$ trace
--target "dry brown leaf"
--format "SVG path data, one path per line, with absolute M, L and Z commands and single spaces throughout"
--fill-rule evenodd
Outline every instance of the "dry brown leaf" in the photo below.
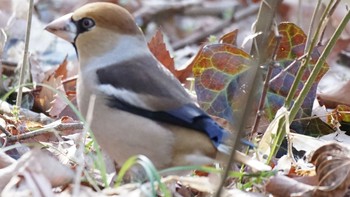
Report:
M 50 116 L 54 116 L 55 117 L 60 118 L 64 116 L 68 116 L 72 118 L 73 119 L 78 120 L 79 118 L 79 117 L 71 108 L 68 104 L 61 101 L 55 105 L 55 103 L 50 111 Z M 77 104 L 76 97 L 72 97 L 74 98 L 69 99 L 71 103 L 75 106 L 77 106 Z
M 38 92 L 35 97 L 35 102 L 34 107 L 43 112 L 48 112 L 51 117 L 60 117 L 62 116 L 62 112 L 68 108 L 66 100 L 59 95 L 63 95 L 67 97 L 71 102 L 75 103 L 76 87 L 76 78 L 77 71 L 69 61 L 68 63 L 67 56 L 62 63 L 56 68 L 51 69 L 44 74 L 47 76 L 44 80 L 38 82 L 48 85 L 63 94 L 58 94 L 54 91 L 49 88 L 45 87 L 41 87 L 37 88 L 34 92 Z M 74 113 L 64 113 L 63 115 L 69 115 Z M 38 81 L 41 77 L 36 76 Z M 35 71 L 39 73 L 36 75 L 39 75 L 40 71 Z M 76 117 L 75 115 L 71 117 Z
M 182 70 L 177 70 L 175 67 L 174 59 L 170 56 L 170 54 L 165 45 L 163 35 L 162 33 L 159 29 L 148 44 L 149 49 L 158 60 L 160 62 L 178 79 L 181 83 L 185 83 L 187 78 L 192 74 L 192 66 L 190 65 L 185 68 Z
M 78 115 L 74 113 L 74 112 L 68 104 L 63 99 L 58 97 L 56 94 L 56 98 L 53 103 L 52 107 L 49 112 L 49 115 L 55 117 L 69 116 L 73 118 L 74 119 L 78 119 Z M 65 96 L 66 94 L 68 100 L 75 106 L 77 106 L 76 97 L 76 77 L 72 77 L 63 81 L 63 88 L 65 91 Z
M 64 123 L 70 123 L 75 122 L 74 119 L 70 118 L 72 117 L 67 116 L 63 116 L 62 118 L 61 116 L 61 122 Z
M 76 76 L 63 80 L 63 82 L 62 82 L 65 90 L 66 92 L 67 97 L 68 95 L 69 100 L 72 100 L 70 99 L 76 96 L 76 90 L 77 76 Z
M 219 40 L 220 43 L 224 43 L 231 44 L 235 46 L 237 46 L 237 41 L 238 29 L 235 29 L 235 30 L 228 33 L 222 36 Z
M 59 162 L 65 165 L 72 165 L 72 161 L 76 156 L 77 149 L 76 146 L 76 142 L 68 139 L 68 140 L 61 141 L 57 142 L 48 142 L 50 143 L 45 142 L 41 142 L 41 144 L 47 147 L 46 150 L 48 151 L 57 158 Z
M 50 89 L 46 87 L 42 87 L 42 88 L 38 96 L 35 97 L 35 106 L 39 108 L 41 111 L 46 112 L 52 107 L 52 102 L 54 101 L 56 93 Z M 59 87 L 61 92 L 62 90 L 61 77 L 56 78 L 54 75 L 50 75 L 47 79 L 42 82 L 42 83 L 47 85 L 57 90 Z
M 347 189 L 350 185 L 350 151 L 348 148 L 337 143 L 332 143 L 323 146 L 316 150 L 311 158 L 311 162 L 316 166 L 316 174 L 317 172 L 319 182 L 318 185 L 322 187 L 315 191 L 315 196 L 344 196 L 348 189 Z
M 61 63 L 55 71 L 54 74 L 55 78 L 61 77 L 61 80 L 65 80 L 67 78 L 68 74 L 67 65 L 68 63 L 67 56 L 66 56 L 62 63 Z
M 24 121 L 26 126 L 29 130 L 40 129 L 38 128 L 43 128 L 43 124 L 38 122 L 27 120 Z
M 52 190 L 52 187 L 49 181 L 43 174 L 26 170 L 18 173 L 18 175 L 13 177 L 3 190 L 1 194 L 1 196 L 7 197 L 18 196 L 54 196 L 54 194 Z
M 74 172 L 69 168 L 58 162 L 54 157 L 50 156 L 45 152 L 39 149 L 35 149 L 30 151 L 25 154 L 18 160 L 5 168 L 0 169 L 0 191 L 2 191 L 1 197 L 7 191 L 12 191 L 17 192 L 16 188 L 20 188 L 20 185 L 8 185 L 10 180 L 14 179 L 15 183 L 21 184 L 27 181 L 25 177 L 18 180 L 17 178 L 19 174 L 31 174 L 31 177 L 38 177 L 41 181 L 43 176 L 53 187 L 56 187 L 67 184 L 73 180 L 74 176 Z M 7 187 L 6 191 L 4 190 L 5 186 Z
M 266 185 L 265 187 L 266 191 L 272 194 L 273 196 L 278 197 L 293 196 L 291 195 L 298 196 L 311 196 L 314 187 L 297 181 L 291 178 L 281 175 L 277 175 L 273 177 L 272 177 Z
M 26 124 L 26 121 L 18 121 L 13 124 L 7 124 L 5 128 L 7 130 L 13 135 L 19 135 L 27 132 L 28 130 L 28 128 Z
M 49 111 L 49 115 L 52 117 L 59 117 L 63 110 L 66 109 L 67 105 L 69 107 L 67 103 L 64 98 L 62 98 L 57 94 L 53 97 L 55 97 L 53 101 L 52 100 L 52 105 L 50 109 L 47 111 Z
M 62 94 L 58 94 L 54 91 L 49 88 L 43 86 L 38 96 L 36 96 L 35 101 L 35 106 L 44 112 L 48 112 L 51 117 L 56 117 L 60 115 L 63 110 L 67 107 L 67 104 L 64 98 L 60 97 L 62 96 L 66 96 L 65 92 L 64 87 L 62 84 L 62 75 L 55 77 L 55 74 L 48 76 L 48 79 L 43 81 L 43 83 L 50 86 L 60 92 Z
M 158 60 L 161 63 L 167 68 L 175 75 L 176 71 L 177 72 L 175 68 L 174 61 L 166 47 L 166 46 L 164 42 L 163 33 L 160 31 L 162 30 L 158 30 L 154 36 L 152 38 L 148 44 L 149 49 Z
M 328 108 L 334 108 L 338 105 L 342 104 L 350 106 L 350 81 L 346 81 L 345 83 L 342 82 L 335 86 L 333 90 L 328 92 L 318 94 L 318 98 L 322 104 L 326 106 Z

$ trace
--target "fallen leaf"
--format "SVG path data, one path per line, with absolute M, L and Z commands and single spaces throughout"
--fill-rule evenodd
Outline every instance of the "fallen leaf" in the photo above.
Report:
M 347 191 L 350 184 L 350 150 L 346 147 L 338 143 L 332 143 L 323 146 L 316 150 L 310 160 L 314 164 L 316 168 L 316 172 L 318 176 L 319 184 L 318 182 L 319 188 L 315 192 L 314 196 L 344 196 Z
M 56 93 L 54 91 L 47 87 L 42 87 L 40 93 L 35 98 L 35 103 L 34 105 L 43 112 L 48 112 L 48 111 L 52 106 L 52 102 L 54 101 Z M 56 78 L 54 75 L 50 75 L 47 79 L 42 82 L 42 83 L 51 87 L 56 90 L 61 86 L 61 77 Z
M 318 98 L 322 104 L 326 106 L 328 108 L 334 108 L 338 105 L 346 105 L 350 106 L 350 80 L 346 80 L 348 81 L 340 82 L 337 84 L 332 86 L 333 88 L 326 92 L 324 92 L 318 93 Z
M 68 64 L 67 55 L 61 64 L 60 64 L 56 70 L 55 69 L 54 75 L 56 78 L 61 77 L 61 80 L 65 80 L 67 78 L 68 74 L 67 65 Z
M 165 42 L 164 44 L 163 32 L 162 34 L 161 30 L 158 30 L 154 36 L 152 38 L 148 44 L 149 49 L 158 60 L 161 63 L 173 73 L 175 73 L 177 72 L 175 68 L 174 61 L 166 47 Z
M 2 191 L 1 196 L 10 191 L 14 192 L 19 191 L 15 189 L 20 186 L 16 184 L 22 184 L 27 180 L 24 176 L 21 180 L 16 179 L 18 176 L 18 174 L 29 173 L 33 173 L 32 176 L 44 176 L 49 184 L 55 187 L 61 186 L 66 184 L 72 181 L 74 177 L 74 173 L 69 167 L 65 166 L 57 161 L 54 157 L 50 156 L 43 151 L 38 149 L 35 149 L 30 151 L 25 154 L 18 160 L 5 168 L 0 169 L 0 175 L 1 179 L 0 184 L 0 191 Z M 9 184 L 10 179 L 15 179 L 15 185 Z M 2 190 L 6 187 L 6 190 Z
M 159 29 L 148 44 L 149 49 L 158 60 L 161 63 L 182 83 L 185 83 L 187 78 L 192 75 L 192 68 L 190 65 L 185 68 L 182 70 L 176 70 L 174 60 L 171 56 L 165 45 L 163 35 L 162 33 Z
M 219 43 L 223 43 L 230 44 L 236 46 L 237 46 L 237 41 L 238 29 L 235 29 L 235 30 L 228 33 L 224 35 L 219 39 Z
M 273 196 L 277 197 L 294 196 L 292 195 L 301 196 L 311 196 L 312 193 L 314 189 L 314 187 L 310 185 L 305 184 L 294 179 L 281 175 L 276 175 L 269 180 L 265 187 L 266 191 L 272 194 Z

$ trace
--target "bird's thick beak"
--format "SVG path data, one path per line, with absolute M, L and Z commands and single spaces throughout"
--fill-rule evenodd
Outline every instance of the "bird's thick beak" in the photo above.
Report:
M 74 43 L 75 38 L 77 33 L 77 28 L 73 21 L 72 20 L 72 13 L 65 15 L 53 21 L 46 26 L 45 29 L 46 30 L 65 40 L 69 42 Z

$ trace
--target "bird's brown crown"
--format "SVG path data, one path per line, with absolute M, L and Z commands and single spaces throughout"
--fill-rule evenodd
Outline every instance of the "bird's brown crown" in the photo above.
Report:
M 144 37 L 142 32 L 135 23 L 130 13 L 120 6 L 110 3 L 104 3 L 100 2 L 96 3 L 87 4 L 74 12 L 72 16 L 72 20 L 77 23 L 78 30 L 76 39 L 74 43 L 77 49 L 81 65 L 86 66 L 86 61 L 91 63 L 90 59 L 94 59 L 111 54 L 109 58 L 111 62 L 113 58 L 116 62 L 116 53 L 116 48 L 122 48 L 121 51 L 132 51 L 136 49 L 130 46 L 134 40 L 140 40 L 137 42 L 144 42 Z M 78 23 L 83 21 L 87 18 L 92 20 L 91 27 L 79 31 L 79 27 L 82 28 L 83 24 Z M 128 46 L 123 46 L 122 42 L 129 42 Z M 100 60 L 106 61 L 106 57 Z
M 97 27 L 108 29 L 120 34 L 135 35 L 141 33 L 140 29 L 136 25 L 130 13 L 125 9 L 117 5 L 110 3 L 100 2 L 95 3 L 91 3 L 84 6 L 76 10 L 73 14 L 73 21 L 77 21 L 83 18 L 90 18 L 95 21 Z

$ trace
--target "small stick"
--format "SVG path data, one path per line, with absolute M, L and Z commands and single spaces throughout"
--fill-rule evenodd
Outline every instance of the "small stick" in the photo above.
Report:
M 277 55 L 277 50 L 278 50 L 281 39 L 282 38 L 277 29 L 277 31 L 275 31 L 276 43 L 276 45 L 274 51 L 272 55 L 272 62 L 268 64 L 268 69 L 264 83 L 263 90 L 262 94 L 261 95 L 259 103 L 258 110 L 256 114 L 255 119 L 251 132 L 251 138 L 256 133 L 261 119 L 262 113 L 264 109 L 267 92 L 269 88 L 269 83 L 272 73 L 273 67 L 274 67 L 278 64 L 276 60 Z
M 23 59 L 22 65 L 20 71 L 19 87 L 17 96 L 16 101 L 16 105 L 19 109 L 20 108 L 22 100 L 22 85 L 24 82 L 25 72 L 27 68 L 28 52 L 30 38 L 30 34 L 32 18 L 33 4 L 33 0 L 30 0 L 29 3 L 29 7 L 27 19 L 27 24 L 25 41 L 25 45 Z
M 8 143 L 11 142 L 16 142 L 16 141 L 28 139 L 33 137 L 48 133 L 52 132 L 52 130 L 56 130 L 61 131 L 70 130 L 83 129 L 83 124 L 79 122 L 80 123 L 61 123 L 51 127 L 47 127 L 33 131 L 18 135 L 12 135 L 6 138 Z

